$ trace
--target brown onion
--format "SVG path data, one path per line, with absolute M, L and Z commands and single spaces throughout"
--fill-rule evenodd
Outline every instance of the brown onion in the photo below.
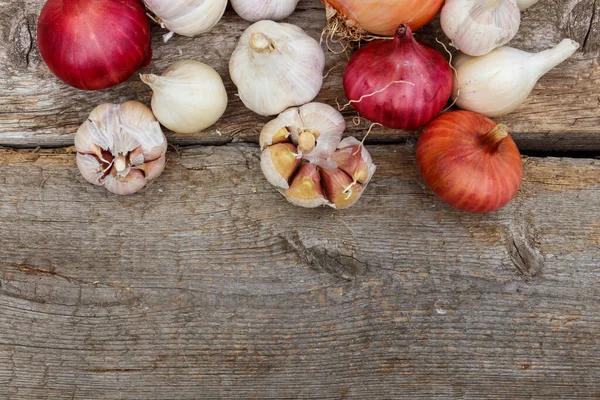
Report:
M 482 115 L 467 111 L 456 111 L 443 114 L 426 126 L 417 143 L 417 162 L 421 173 L 428 186 L 444 201 L 455 208 L 472 213 L 485 213 L 497 210 L 505 206 L 516 195 L 521 183 L 523 171 L 521 155 L 516 145 L 508 133 L 508 127 L 500 125 Z
M 330 24 L 342 22 L 352 30 L 358 30 L 358 33 L 368 32 L 378 35 L 392 36 L 399 24 L 409 24 L 413 30 L 420 28 L 432 19 L 439 12 L 444 0 L 326 0 L 322 0 L 327 8 L 327 17 Z

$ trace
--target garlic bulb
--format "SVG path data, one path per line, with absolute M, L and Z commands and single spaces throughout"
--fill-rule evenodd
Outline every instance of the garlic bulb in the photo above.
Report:
M 227 93 L 222 80 L 218 73 L 211 67 L 198 61 L 184 60 L 171 65 L 161 76 L 151 74 L 140 75 L 143 82 L 150 86 L 153 90 L 152 109 L 157 119 L 167 128 L 177 133 L 186 134 L 198 132 L 214 124 L 225 112 L 228 100 Z
M 262 20 L 271 20 L 276 21 L 284 19 L 291 15 L 297 6 L 298 0 L 231 0 L 231 3 L 234 9 L 239 16 L 247 21 L 254 22 Z
M 219 21 L 223 15 L 227 5 L 227 0 L 144 0 L 147 6 L 160 20 L 163 25 L 172 32 L 185 36 L 192 37 L 210 31 Z
M 566 38 L 554 48 L 535 54 L 504 46 L 484 56 L 474 57 L 462 54 L 457 57 L 454 64 L 457 71 L 457 77 L 455 81 L 453 97 L 460 108 L 476 112 L 489 117 L 495 117 L 507 114 L 519 107 L 528 97 L 539 79 L 550 70 L 570 57 L 579 47 L 578 43 Z
M 229 66 L 231 78 L 238 89 L 240 99 L 250 109 L 263 116 L 276 115 L 290 107 L 297 106 L 310 102 L 316 97 L 322 85 L 325 60 L 324 52 L 318 42 L 309 36 L 300 28 L 294 25 L 269 21 L 259 21 L 248 28 L 242 35 L 236 48 L 231 57 Z
M 85 123 L 81 125 L 75 136 L 75 147 L 77 151 L 77 165 L 83 177 L 92 184 L 105 187 L 109 191 L 116 194 L 125 195 L 132 194 L 143 188 L 147 183 L 160 175 L 163 171 L 165 166 L 167 143 L 158 123 L 149 108 L 139 102 L 131 101 L 120 105 L 110 104 L 102 104 L 94 109 Z
M 540 0 L 517 0 L 517 4 L 520 10 L 523 11 L 528 8 L 532 6 L 538 2 Z
M 327 205 L 339 209 L 348 208 L 357 202 L 375 171 L 375 167 L 369 154 L 362 144 L 354 138 L 341 139 L 346 125 L 342 115 L 332 107 L 321 103 L 310 103 L 298 108 L 290 108 L 265 125 L 260 136 L 260 146 L 263 151 L 261 157 L 261 168 L 267 180 L 279 190 L 292 204 L 307 208 L 312 208 Z
M 441 13 L 441 23 L 443 31 L 452 41 L 452 45 L 466 54 L 476 56 L 485 55 L 494 49 L 507 43 L 517 34 L 520 25 L 521 15 L 515 0 L 446 0 Z

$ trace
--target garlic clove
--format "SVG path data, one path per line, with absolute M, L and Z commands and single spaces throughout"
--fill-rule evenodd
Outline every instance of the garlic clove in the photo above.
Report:
M 289 141 L 290 132 L 289 127 L 294 125 L 298 117 L 298 109 L 294 107 L 295 108 L 290 108 L 281 113 L 277 118 L 266 123 L 261 131 L 259 139 L 260 147 L 262 149 L 273 144 L 281 143 Z
M 246 107 L 263 116 L 276 115 L 290 107 L 306 104 L 316 97 L 322 86 L 325 58 L 323 50 L 317 41 L 309 36 L 300 28 L 294 25 L 264 20 L 251 25 L 242 35 L 230 60 L 229 67 L 231 78 L 238 89 L 239 96 Z
M 453 97 L 456 101 L 457 106 L 465 110 L 473 111 L 488 117 L 497 117 L 510 113 L 521 105 L 528 97 L 539 79 L 547 72 L 570 57 L 579 48 L 579 44 L 569 39 L 565 39 L 558 45 L 552 49 L 535 54 L 504 46 L 495 50 L 484 56 L 476 57 L 460 54 L 455 60 L 454 65 L 457 71 L 455 80 Z
M 232 7 L 241 18 L 251 22 L 256 22 L 262 20 L 270 20 L 277 21 L 285 18 L 292 14 L 296 7 L 299 0 L 231 0 Z
M 101 180 L 104 175 L 100 161 L 95 157 L 89 154 L 78 153 L 76 157 L 76 162 L 79 169 L 82 175 L 88 182 L 98 186 L 102 186 Z
M 294 178 L 289 188 L 285 191 L 285 195 L 288 201 L 295 205 L 306 208 L 314 208 L 328 204 L 328 202 L 323 193 L 321 186 L 321 178 L 317 166 L 306 162 L 300 169 Z
M 363 192 L 363 185 L 355 181 L 347 174 L 343 171 L 336 168 L 330 169 L 320 168 L 320 171 L 322 186 L 331 206 L 340 210 L 349 208 L 359 200 Z
M 261 168 L 265 176 L 270 183 L 278 188 L 285 189 L 289 188 L 289 181 L 299 167 L 301 160 L 298 156 L 297 149 L 293 144 L 287 143 L 280 143 L 266 148 L 262 153 L 261 158 Z
M 171 31 L 184 36 L 192 37 L 210 31 L 221 19 L 225 11 L 227 4 L 227 0 L 144 0 L 149 9 L 159 18 L 164 26 Z
M 146 184 L 146 180 L 142 171 L 135 169 L 131 169 L 126 177 L 119 177 L 115 174 L 111 173 L 105 179 L 102 184 L 111 193 L 119 195 L 130 195 L 142 189 Z
M 453 46 L 465 53 L 474 56 L 479 56 L 487 54 L 494 49 L 508 43 L 518 32 L 521 19 L 521 13 L 515 0 L 446 0 L 440 16 L 440 20 L 443 31 L 452 41 Z
M 147 181 L 150 181 L 161 175 L 164 171 L 166 164 L 166 156 L 164 155 L 159 158 L 152 161 L 148 161 L 143 164 L 136 167 L 143 172 Z
M 362 143 L 353 137 L 346 137 L 340 144 L 337 151 L 333 155 L 333 159 L 335 160 L 337 167 L 346 173 L 356 182 L 366 185 L 370 181 L 376 170 L 376 166 L 373 162 L 370 154 Z
M 171 65 L 162 76 L 150 74 L 140 75 L 142 81 L 152 88 L 153 92 L 152 103 L 152 109 L 159 122 L 172 131 L 183 134 L 189 134 L 199 132 L 213 125 L 224 113 L 227 107 L 228 97 L 222 79 L 214 69 L 203 63 L 190 60 L 184 60 Z

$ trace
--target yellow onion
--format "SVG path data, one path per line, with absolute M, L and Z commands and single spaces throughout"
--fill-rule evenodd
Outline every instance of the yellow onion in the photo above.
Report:
M 331 26 L 343 22 L 349 28 L 360 34 L 368 32 L 378 35 L 392 36 L 400 24 L 408 24 L 412 30 L 418 29 L 431 20 L 439 12 L 444 0 L 326 0 L 322 0 L 327 8 L 327 18 L 331 29 L 334 33 L 338 29 Z

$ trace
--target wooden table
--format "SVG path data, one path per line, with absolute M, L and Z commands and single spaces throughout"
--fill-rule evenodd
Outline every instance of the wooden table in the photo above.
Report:
M 172 146 L 165 174 L 141 192 L 129 197 L 116 197 L 85 182 L 78 172 L 72 148 L 73 134 L 96 104 L 136 99 L 149 104 L 150 90 L 135 77 L 114 89 L 91 93 L 68 88 L 53 77 L 42 62 L 35 42 L 36 22 L 43 0 L 0 1 L 0 146 L 0 271 L 0 399 L 153 399 L 248 398 L 527 398 L 598 398 L 600 394 L 600 301 L 600 159 L 600 86 L 600 2 L 592 0 L 543 0 L 524 14 L 522 29 L 513 46 L 532 51 L 544 50 L 568 36 L 583 44 L 582 51 L 540 80 L 527 104 L 501 120 L 513 128 L 513 135 L 524 154 L 525 178 L 517 198 L 503 211 L 476 217 L 452 210 L 431 194 L 419 177 L 414 158 L 415 134 L 376 128 L 368 141 L 379 170 L 359 205 L 341 213 L 331 209 L 305 210 L 290 206 L 261 176 L 256 136 L 265 120 L 242 107 L 227 73 L 228 58 L 246 24 L 229 10 L 216 30 L 195 40 L 176 36 L 164 45 L 160 28 L 154 27 L 154 62 L 144 72 L 160 72 L 177 59 L 192 58 L 211 64 L 224 77 L 231 99 L 226 115 L 215 127 L 200 135 L 167 134 Z M 324 23 L 323 9 L 317 0 L 301 0 L 298 11 L 289 19 L 318 39 Z M 330 103 L 346 100 L 340 86 L 345 57 L 327 54 L 327 70 L 331 69 L 318 100 Z M 443 37 L 436 21 L 417 36 L 430 44 Z M 369 123 L 349 127 L 349 133 L 362 138 Z M 344 114 L 350 123 L 356 112 L 348 109 Z

